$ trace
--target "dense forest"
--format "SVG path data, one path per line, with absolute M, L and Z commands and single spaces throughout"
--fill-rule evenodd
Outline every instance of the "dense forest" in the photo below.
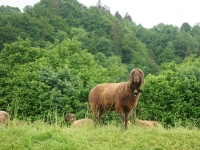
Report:
M 133 68 L 138 67 L 142 69 L 145 74 L 145 84 L 136 110 L 138 116 L 142 119 L 152 119 L 160 121 L 167 125 L 174 125 L 178 121 L 183 125 L 190 123 L 196 126 L 200 127 L 200 60 L 200 23 L 191 27 L 186 21 L 179 27 L 161 23 L 148 30 L 140 24 L 136 24 L 128 12 L 123 17 L 117 11 L 113 16 L 107 6 L 102 4 L 100 0 L 97 2 L 96 6 L 87 7 L 76 0 L 42 0 L 33 6 L 26 6 L 22 12 L 19 8 L 8 6 L 0 6 L 0 101 L 0 109 L 8 111 L 12 117 L 16 117 L 22 119 L 53 121 L 64 116 L 66 113 L 73 112 L 79 117 L 87 115 L 91 115 L 88 103 L 88 95 L 93 86 L 99 83 L 127 81 L 129 77 L 129 73 Z

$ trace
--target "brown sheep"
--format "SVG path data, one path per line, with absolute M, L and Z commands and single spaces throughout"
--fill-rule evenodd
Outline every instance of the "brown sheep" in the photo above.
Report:
M 141 93 L 141 89 L 140 88 L 141 86 L 144 82 L 144 74 L 142 70 L 138 68 L 136 68 L 131 71 L 129 81 L 125 82 L 115 83 L 111 83 L 99 84 L 94 87 L 91 91 L 89 95 L 89 101 L 92 114 L 95 120 L 95 126 L 99 121 L 100 117 L 102 117 L 106 112 L 107 111 L 116 111 L 121 115 L 122 125 L 123 128 L 127 129 L 127 125 L 129 113 L 136 107 Z
M 65 121 L 71 122 L 70 123 L 71 125 L 69 126 L 73 127 L 77 127 L 90 126 L 94 126 L 94 123 L 91 119 L 87 118 L 82 119 L 78 120 L 76 120 L 76 118 L 74 114 L 70 113 L 65 117 Z
M 6 125 L 6 127 L 7 127 L 10 121 L 10 117 L 8 113 L 5 111 L 0 111 L 0 124 L 2 125 Z

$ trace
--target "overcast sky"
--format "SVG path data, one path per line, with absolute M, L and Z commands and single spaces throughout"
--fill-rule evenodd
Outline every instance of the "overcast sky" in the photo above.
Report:
M 117 10 L 121 15 L 123 18 L 126 12 L 128 12 L 132 18 L 133 22 L 135 22 L 137 25 L 140 24 L 146 28 L 151 28 L 156 25 L 160 23 L 168 24 L 170 25 L 171 24 L 175 26 L 181 27 L 182 23 L 186 22 L 190 24 L 192 26 L 196 25 L 195 24 L 200 22 L 200 16 L 199 0 L 101 0 L 102 4 L 107 6 L 110 7 L 110 10 L 113 15 Z M 20 8 L 22 10 L 25 6 L 30 5 L 34 6 L 33 5 L 40 1 L 41 0 L 0 0 L 0 6 L 3 5 L 7 5 Z M 77 0 L 81 3 L 87 6 L 87 7 L 91 6 L 95 6 L 97 4 L 98 0 Z

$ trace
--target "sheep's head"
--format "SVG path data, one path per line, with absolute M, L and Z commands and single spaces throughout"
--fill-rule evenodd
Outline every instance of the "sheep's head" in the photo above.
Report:
M 143 83 L 144 85 L 144 74 L 142 70 L 138 68 L 136 68 L 132 70 L 130 74 L 130 81 L 131 87 L 133 90 L 133 92 L 135 96 L 140 92 L 141 92 L 140 87 Z
M 76 118 L 74 114 L 70 113 L 65 117 L 65 121 L 67 121 L 71 123 L 76 120 Z

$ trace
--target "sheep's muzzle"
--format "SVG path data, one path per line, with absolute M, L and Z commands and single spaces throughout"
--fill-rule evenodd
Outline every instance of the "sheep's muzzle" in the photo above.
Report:
M 138 84 L 140 82 L 139 78 L 137 78 L 133 80 L 134 84 Z
M 138 93 L 138 90 L 136 89 L 135 88 L 133 93 L 135 97 Z
M 137 96 L 138 93 L 143 91 L 140 89 L 136 90 L 138 89 L 134 89 L 133 93 L 135 97 L 136 96 Z

